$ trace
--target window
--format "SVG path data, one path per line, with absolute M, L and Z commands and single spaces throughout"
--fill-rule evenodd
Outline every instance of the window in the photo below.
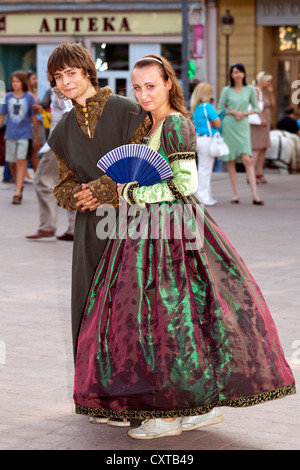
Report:
M 161 56 L 165 57 L 171 64 L 176 73 L 177 78 L 180 79 L 181 77 L 181 44 L 161 44 Z
M 129 71 L 129 48 L 128 44 L 112 44 L 103 43 L 99 44 L 95 45 L 96 58 L 95 56 L 96 69 L 101 72 L 108 70 L 112 71 L 121 70 Z
M 19 70 L 27 71 L 29 70 L 36 71 L 36 45 L 25 45 L 19 44 L 17 45 L 0 45 L 0 80 L 4 81 L 7 89 L 9 86 L 10 76 L 14 71 Z
M 296 26 L 282 26 L 278 28 L 278 43 L 279 51 L 300 51 L 300 25 Z

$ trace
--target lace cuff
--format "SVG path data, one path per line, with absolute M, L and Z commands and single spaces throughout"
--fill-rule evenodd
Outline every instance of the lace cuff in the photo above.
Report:
M 134 190 L 139 187 L 139 184 L 137 181 L 124 184 L 122 190 L 121 195 L 129 205 L 133 205 L 138 204 L 137 200 L 135 198 L 134 194 Z
M 115 182 L 107 175 L 102 175 L 99 179 L 89 182 L 88 185 L 94 197 L 103 204 L 109 204 L 115 207 L 119 206 L 119 199 L 117 191 L 117 186 Z

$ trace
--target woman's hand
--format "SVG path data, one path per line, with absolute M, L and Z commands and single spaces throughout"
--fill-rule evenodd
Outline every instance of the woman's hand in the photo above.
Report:
M 82 184 L 82 190 L 76 193 L 74 196 L 78 201 L 75 205 L 79 207 L 81 206 L 81 210 L 83 211 L 88 210 L 92 211 L 96 209 L 101 203 L 96 199 L 98 198 L 94 198 L 91 191 L 88 186 L 88 184 Z
M 122 184 L 118 183 L 117 186 L 117 191 L 120 198 L 121 196 L 121 194 L 124 184 Z
M 245 113 L 241 111 L 236 111 L 235 116 L 238 121 L 242 120 L 245 116 Z
M 241 111 L 232 109 L 232 110 L 227 111 L 226 115 L 227 114 L 230 114 L 234 116 L 235 116 L 235 117 L 238 121 L 243 119 L 245 117 L 245 113 L 244 113 Z
M 268 123 L 267 124 L 267 119 L 265 117 L 263 113 L 260 113 L 259 115 L 261 119 L 261 125 L 265 127 L 266 127 Z

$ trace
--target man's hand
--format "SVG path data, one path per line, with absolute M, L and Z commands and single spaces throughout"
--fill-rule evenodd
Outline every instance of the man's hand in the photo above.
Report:
M 91 191 L 88 186 L 88 184 L 82 184 L 82 190 L 76 193 L 74 196 L 78 201 L 75 205 L 79 207 L 81 206 L 81 210 L 83 211 L 88 210 L 92 211 L 96 209 L 101 203 L 95 198 L 93 196 Z

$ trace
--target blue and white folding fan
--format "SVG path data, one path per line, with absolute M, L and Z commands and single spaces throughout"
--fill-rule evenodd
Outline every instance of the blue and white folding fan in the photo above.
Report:
M 116 182 L 122 184 L 137 181 L 140 186 L 148 186 L 172 178 L 173 174 L 168 160 L 152 149 L 144 145 L 136 144 L 127 144 L 119 147 L 109 152 L 100 159 L 96 165 Z

